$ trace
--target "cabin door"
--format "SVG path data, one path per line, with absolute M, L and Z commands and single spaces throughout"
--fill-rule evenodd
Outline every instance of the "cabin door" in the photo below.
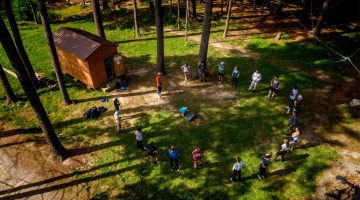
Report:
M 104 59 L 105 68 L 107 79 L 113 78 L 114 76 L 114 68 L 112 58 L 111 56 Z

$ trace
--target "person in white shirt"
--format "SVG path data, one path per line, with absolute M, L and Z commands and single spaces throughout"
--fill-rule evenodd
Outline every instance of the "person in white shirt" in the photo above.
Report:
M 120 113 L 121 115 L 120 110 L 116 110 L 118 111 L 115 111 L 114 116 L 116 127 L 117 132 L 120 133 L 121 127 L 121 120 Z
M 289 103 L 287 107 L 286 105 L 287 110 L 287 114 L 289 114 L 291 110 L 291 108 L 292 110 L 294 106 L 294 102 L 298 95 L 298 86 L 296 85 L 295 84 L 291 91 L 291 93 L 289 97 Z
M 189 67 L 188 63 L 186 63 L 182 66 L 181 67 L 181 68 L 184 74 L 184 78 L 185 78 L 184 82 L 187 82 L 188 81 L 188 77 L 190 69 L 190 65 Z
M 289 140 L 287 139 L 285 139 L 283 144 L 281 145 L 281 149 L 277 152 L 274 158 L 274 162 L 276 162 L 279 155 L 281 155 L 281 162 L 285 161 L 284 160 L 284 157 L 286 153 L 289 149 Z
M 255 69 L 257 70 L 253 73 L 252 78 L 251 84 L 248 90 L 249 93 L 252 89 L 253 92 L 255 92 L 257 84 L 258 84 L 261 79 L 261 75 L 258 69 Z
M 136 138 L 137 144 L 137 148 L 141 150 L 142 151 L 144 151 L 143 142 L 143 138 L 142 134 L 141 130 L 142 131 L 140 127 L 138 127 L 135 131 Z
M 236 163 L 234 164 L 232 169 L 233 173 L 232 178 L 230 178 L 231 182 L 236 182 L 241 181 L 241 171 L 243 167 L 243 162 L 242 162 L 240 157 L 237 157 L 236 159 Z

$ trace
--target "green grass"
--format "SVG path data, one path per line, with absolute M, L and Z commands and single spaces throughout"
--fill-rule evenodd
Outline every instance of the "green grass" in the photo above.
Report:
M 311 75 L 316 71 L 340 78 L 347 78 L 338 74 L 339 65 L 324 63 L 316 56 L 316 52 L 327 52 L 323 49 L 316 49 L 311 45 L 289 41 L 276 43 L 253 36 L 245 47 L 262 55 L 258 60 L 230 55 L 209 47 L 209 69 L 214 72 L 217 64 L 223 59 L 227 63 L 226 74 L 230 74 L 233 66 L 238 65 L 241 72 L 239 88 L 235 90 L 236 99 L 232 101 L 214 101 L 207 97 L 189 90 L 171 97 L 170 102 L 174 108 L 185 104 L 200 116 L 191 123 L 185 121 L 171 110 L 158 108 L 156 112 L 144 113 L 135 126 L 118 134 L 113 134 L 114 126 L 106 127 L 104 121 L 82 120 L 82 112 L 95 103 L 111 108 L 111 103 L 101 103 L 95 100 L 64 107 L 62 105 L 59 91 L 49 92 L 43 91 L 40 97 L 62 142 L 68 147 L 75 147 L 83 145 L 98 145 L 104 143 L 109 145 L 96 153 L 95 164 L 90 172 L 75 176 L 87 183 L 94 199 L 116 198 L 143 199 L 309 199 L 316 189 L 316 180 L 329 165 L 332 160 L 337 158 L 336 152 L 327 146 L 322 145 L 300 149 L 286 155 L 287 161 L 272 164 L 268 172 L 272 175 L 265 180 L 260 181 L 254 176 L 258 171 L 259 157 L 263 153 L 277 150 L 285 136 L 287 117 L 283 107 L 288 99 L 288 92 L 293 84 L 298 84 L 302 94 L 310 93 L 324 82 Z M 127 68 L 154 68 L 156 64 L 156 33 L 152 30 L 141 29 L 142 37 L 138 39 L 134 38 L 132 27 L 119 30 L 106 29 L 106 37 L 119 44 L 118 50 L 125 55 Z M 35 71 L 44 73 L 55 81 L 54 72 L 41 26 L 30 23 L 23 23 L 20 28 L 24 43 Z M 184 38 L 165 34 L 165 59 L 167 70 L 171 73 L 180 74 L 178 67 L 186 61 L 193 67 L 196 63 L 199 46 L 197 42 L 189 42 L 185 47 Z M 10 126 L 16 128 L 25 128 L 39 127 L 28 102 L 20 102 L 12 106 L 7 106 L 1 101 L 0 106 L 0 119 Z M 141 155 L 136 149 L 133 131 L 136 126 L 143 127 L 145 142 L 154 141 L 160 148 L 161 166 L 152 166 L 148 164 L 145 154 Z M 74 82 L 67 77 L 67 87 L 71 98 L 84 99 L 104 96 L 101 91 L 88 91 L 83 84 Z M 169 145 L 176 145 L 181 153 L 180 162 L 182 169 L 179 173 L 170 173 L 166 153 Z M 52 25 L 53 32 L 63 26 L 83 29 L 95 34 L 94 25 L 89 17 Z M 263 97 L 267 92 L 268 83 L 275 74 L 280 74 L 282 89 L 278 97 L 273 101 L 269 101 Z M 241 156 L 245 164 L 242 176 L 244 180 L 238 184 L 230 184 L 231 169 L 235 156 Z M 246 93 L 250 77 L 255 68 L 260 68 L 263 80 L 256 95 Z M 203 168 L 197 171 L 192 168 L 191 152 L 197 144 L 206 151 Z M 23 94 L 17 81 L 9 76 L 11 84 L 18 95 Z M 11 68 L 4 52 L 0 48 L 0 59 L 4 67 Z M 110 133 L 111 142 L 107 143 L 102 141 L 104 132 Z M 61 13 L 67 19 L 70 8 Z M 303 117 L 312 117 L 310 112 Z M 310 103 L 311 99 L 305 99 L 305 103 Z M 96 180 L 90 184 L 87 180 Z M 2 88 L 0 94 L 4 96 Z

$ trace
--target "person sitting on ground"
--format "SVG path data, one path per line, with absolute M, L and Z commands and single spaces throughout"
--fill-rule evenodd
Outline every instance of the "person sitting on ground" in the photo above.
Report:
M 206 66 L 204 62 L 202 61 L 199 66 L 198 69 L 199 67 L 199 71 L 200 81 L 202 82 L 206 82 Z
M 287 110 L 287 114 L 289 114 L 291 110 L 292 108 L 293 110 L 294 102 L 295 100 L 298 95 L 298 86 L 296 85 L 294 85 L 291 91 L 291 93 L 289 97 L 289 103 L 287 107 L 286 105 Z
M 184 118 L 188 121 L 190 121 L 194 119 L 196 115 L 188 110 L 188 108 L 184 106 L 183 106 L 179 108 L 179 111 Z
M 289 145 L 289 151 L 293 151 L 293 149 L 296 143 L 298 142 L 299 138 L 299 137 L 302 133 L 300 129 L 301 128 L 296 127 L 294 132 L 291 133 L 291 139 Z
M 201 148 L 197 147 L 193 150 L 192 155 L 192 159 L 194 163 L 194 168 L 198 169 L 202 167 L 201 157 L 202 158 L 204 156 L 205 152 L 199 149 Z
M 116 96 L 113 100 L 114 108 L 115 106 L 115 111 L 121 110 L 120 109 L 120 102 L 118 98 Z
M 285 161 L 284 160 L 285 155 L 286 153 L 289 149 L 289 140 L 287 139 L 285 139 L 283 144 L 281 145 L 281 149 L 277 152 L 274 158 L 274 162 L 276 162 L 279 155 L 281 155 L 281 162 Z
M 219 83 L 222 83 L 224 78 L 224 71 L 225 65 L 224 61 L 221 61 L 219 65 L 218 66 L 218 79 Z
M 278 91 L 280 88 L 280 84 L 279 75 L 275 75 L 275 76 L 271 81 L 269 90 L 269 94 L 266 96 L 265 97 L 273 99 L 275 95 Z
M 159 163 L 158 159 L 156 155 L 157 153 L 157 149 L 154 145 L 154 142 L 150 142 L 150 144 L 149 144 L 144 148 L 147 150 L 149 157 L 150 163 L 153 164 L 159 164 Z
M 234 87 L 237 87 L 238 82 L 238 78 L 240 74 L 240 73 L 237 66 L 236 66 L 233 71 L 232 74 L 232 85 L 234 85 Z
M 186 63 L 182 66 L 181 67 L 181 68 L 184 74 L 184 78 L 185 78 L 184 82 L 187 82 L 188 81 L 188 77 L 190 69 L 190 65 L 189 67 L 188 63 Z
M 170 161 L 170 170 L 173 171 L 173 164 L 175 161 L 175 164 L 178 172 L 179 170 L 180 172 L 179 161 L 179 151 L 174 147 L 176 146 L 171 146 L 171 147 L 168 151 L 168 153 Z
M 303 98 L 302 95 L 297 95 L 299 96 L 295 99 L 294 104 L 294 110 L 297 114 L 298 113 L 301 111 L 301 102 Z
M 255 92 L 256 88 L 256 87 L 261 79 L 261 75 L 259 69 L 255 69 L 257 70 L 253 73 L 252 78 L 251 84 L 248 90 L 248 92 L 253 91 L 251 92 Z
M 270 153 L 271 154 L 266 154 L 261 156 L 261 161 L 260 166 L 258 177 L 260 180 L 265 178 L 266 172 L 267 167 L 270 165 L 272 154 Z
M 241 181 L 241 171 L 243 167 L 243 163 L 240 157 L 237 157 L 236 159 L 236 163 L 234 164 L 232 169 L 233 173 L 232 178 L 230 178 L 231 182 L 236 182 Z
M 121 127 L 121 119 L 120 114 L 121 114 L 119 110 L 116 110 L 114 114 L 115 123 L 117 132 L 120 133 Z
M 295 126 L 298 119 L 297 112 L 293 111 L 293 112 L 290 118 L 289 119 L 288 123 L 288 127 L 290 131 L 293 130 L 293 129 Z
M 143 142 L 142 130 L 139 126 L 135 131 L 136 138 L 137 144 L 137 148 L 141 150 L 142 151 L 144 151 Z

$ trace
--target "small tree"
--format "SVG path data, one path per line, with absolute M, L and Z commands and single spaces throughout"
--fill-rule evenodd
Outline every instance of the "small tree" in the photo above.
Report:
M 25 94 L 30 103 L 31 106 L 34 111 L 39 122 L 46 139 L 51 148 L 52 152 L 54 153 L 55 157 L 59 158 L 63 160 L 68 157 L 68 153 L 56 136 L 55 132 L 43 106 L 35 89 L 30 79 L 27 74 L 24 64 L 23 64 L 10 35 L 0 14 L 0 41 L 14 69 L 18 76 L 18 78 Z
M 140 37 L 139 27 L 138 22 L 138 15 L 137 4 L 136 0 L 133 0 L 133 6 L 134 18 L 134 22 L 135 34 L 136 38 Z
M 162 0 L 155 0 L 155 11 L 156 25 L 157 43 L 157 64 L 158 72 L 165 74 L 164 54 L 164 45 L 163 26 L 163 17 L 162 4 Z
M 321 34 L 322 26 L 326 12 L 329 6 L 329 4 L 330 0 L 324 0 L 323 6 L 320 14 L 317 20 L 317 21 L 316 25 L 312 31 L 313 35 L 316 37 Z
M 209 40 L 210 34 L 211 22 L 212 8 L 213 4 L 213 0 L 205 0 L 205 7 L 203 23 L 202 33 L 200 45 L 200 50 L 198 60 L 198 64 L 199 66 L 201 62 L 204 62 L 206 65 L 207 63 L 207 57 Z
M 18 100 L 17 99 L 14 93 L 8 80 L 1 64 L 0 62 L 0 79 L 3 86 L 7 101 L 10 104 L 14 103 Z
M 229 5 L 228 5 L 229 7 L 227 15 L 227 18 L 225 27 L 223 35 L 223 37 L 226 37 L 227 35 L 229 23 L 231 14 L 232 2 L 232 0 L 229 0 Z

